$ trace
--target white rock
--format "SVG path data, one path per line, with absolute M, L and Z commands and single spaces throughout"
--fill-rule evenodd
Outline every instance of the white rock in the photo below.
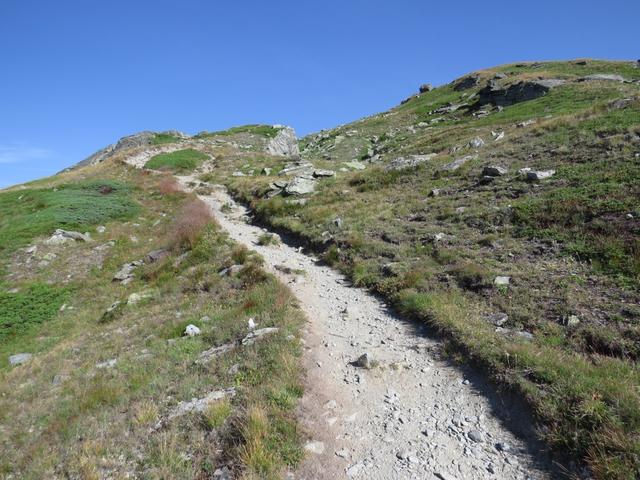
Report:
M 311 442 L 307 442 L 304 448 L 308 451 L 315 454 L 320 455 L 324 453 L 325 447 L 324 443 L 319 441 L 309 441 Z
M 497 286 L 504 286 L 509 285 L 510 281 L 510 277 L 506 276 L 496 276 L 494 280 L 494 284 Z
M 190 337 L 193 337 L 201 334 L 201 329 L 196 326 L 192 324 L 188 324 L 185 330 L 184 334 Z

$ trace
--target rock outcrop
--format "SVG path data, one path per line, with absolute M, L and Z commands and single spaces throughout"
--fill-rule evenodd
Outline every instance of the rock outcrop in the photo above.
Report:
M 274 138 L 269 141 L 266 148 L 268 153 L 272 155 L 283 156 L 299 156 L 300 153 L 297 138 L 295 132 L 292 127 L 282 127 Z
M 559 79 L 543 79 L 545 80 L 523 81 L 507 86 L 502 86 L 496 82 L 492 81 L 478 92 L 479 96 L 477 104 L 479 106 L 489 104 L 502 107 L 525 101 L 536 99 L 547 94 L 551 89 L 564 84 L 566 81 Z

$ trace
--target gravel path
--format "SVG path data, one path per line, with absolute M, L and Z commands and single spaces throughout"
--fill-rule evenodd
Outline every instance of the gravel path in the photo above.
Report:
M 438 355 L 439 345 L 416 324 L 402 320 L 389 311 L 384 303 L 364 290 L 352 287 L 344 277 L 329 267 L 318 264 L 314 258 L 284 244 L 265 246 L 257 245 L 257 239 L 265 230 L 247 223 L 245 208 L 235 203 L 222 187 L 216 187 L 213 194 L 199 197 L 211 207 L 218 221 L 234 240 L 258 252 L 264 257 L 266 267 L 288 285 L 298 299 L 309 321 L 304 331 L 305 357 L 307 372 L 305 394 L 300 405 L 300 416 L 304 429 L 311 437 L 305 447 L 308 451 L 307 459 L 298 471 L 289 473 L 289 478 L 304 479 L 330 478 L 393 479 L 541 479 L 550 477 L 544 455 L 533 453 L 539 446 L 534 443 L 528 416 L 518 413 L 523 409 L 503 404 L 482 379 L 471 373 L 466 375 Z M 359 367 L 351 363 L 366 353 L 373 365 L 370 369 Z M 185 186 L 194 178 L 178 177 Z M 220 210 L 223 204 L 231 205 L 230 209 Z M 288 272 L 281 267 L 305 272 Z

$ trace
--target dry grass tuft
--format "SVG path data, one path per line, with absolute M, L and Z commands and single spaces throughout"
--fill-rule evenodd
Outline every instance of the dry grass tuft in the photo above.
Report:
M 179 212 L 170 234 L 170 245 L 175 249 L 187 248 L 190 249 L 194 247 L 204 228 L 207 224 L 214 222 L 209 207 L 202 201 L 198 199 L 194 199 L 185 203 Z
M 182 191 L 180 186 L 176 179 L 172 176 L 164 176 L 160 181 L 158 185 L 158 191 L 163 195 L 169 195 L 178 193 Z

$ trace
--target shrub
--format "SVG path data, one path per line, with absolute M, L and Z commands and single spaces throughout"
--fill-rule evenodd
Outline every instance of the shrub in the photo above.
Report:
M 198 199 L 194 199 L 189 201 L 182 207 L 174 224 L 170 236 L 170 244 L 172 248 L 177 249 L 186 248 L 190 249 L 195 246 L 203 230 L 206 225 L 213 222 L 213 219 L 209 207 L 202 201 Z

